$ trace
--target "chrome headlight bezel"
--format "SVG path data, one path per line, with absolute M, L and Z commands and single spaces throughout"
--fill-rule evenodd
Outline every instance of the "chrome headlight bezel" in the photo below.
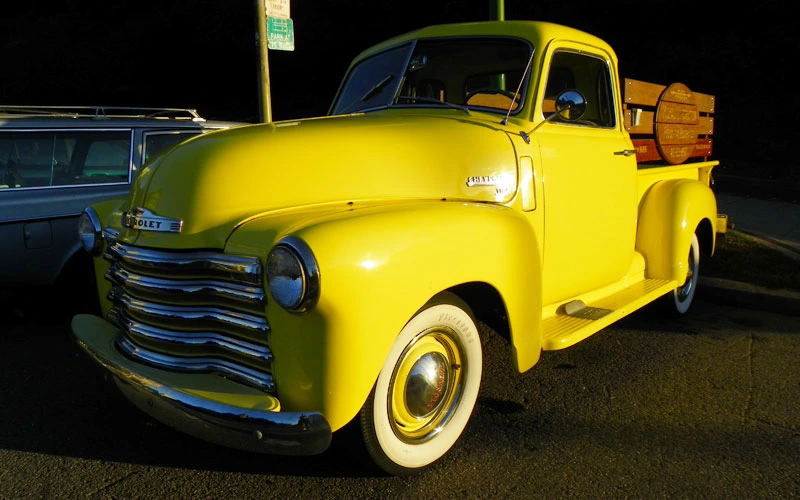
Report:
M 266 260 L 266 280 L 271 295 L 277 304 L 286 310 L 295 313 L 303 313 L 308 311 L 316 305 L 319 298 L 320 288 L 320 272 L 315 258 L 309 246 L 302 240 L 296 237 L 290 236 L 282 239 L 275 245 L 269 253 Z
M 91 207 L 87 207 L 80 215 L 78 226 L 78 232 L 82 247 L 87 252 L 92 256 L 97 256 L 101 253 L 103 245 L 103 234 L 100 219 L 96 211 Z

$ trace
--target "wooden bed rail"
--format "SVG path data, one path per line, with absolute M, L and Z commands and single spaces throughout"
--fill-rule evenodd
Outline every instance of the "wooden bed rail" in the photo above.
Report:
M 676 83 L 666 86 L 626 78 L 624 82 L 623 97 L 624 124 L 631 136 L 637 155 L 637 162 L 653 162 L 664 161 L 670 164 L 681 164 L 692 158 L 707 160 L 712 153 L 715 104 L 715 96 L 691 91 L 687 86 L 681 83 Z

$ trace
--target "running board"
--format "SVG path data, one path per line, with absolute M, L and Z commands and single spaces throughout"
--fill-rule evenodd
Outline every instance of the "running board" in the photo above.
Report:
M 559 350 L 573 345 L 599 331 L 609 325 L 671 291 L 676 287 L 676 282 L 672 280 L 647 279 L 631 285 L 611 295 L 599 299 L 589 304 L 585 303 L 581 300 L 575 300 L 565 303 L 557 309 L 554 316 L 542 320 L 542 350 Z

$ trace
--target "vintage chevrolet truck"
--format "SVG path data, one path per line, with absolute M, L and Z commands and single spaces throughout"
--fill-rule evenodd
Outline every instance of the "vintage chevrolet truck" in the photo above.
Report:
M 196 137 L 157 157 L 139 175 L 129 197 L 95 204 L 84 211 L 80 231 L 83 246 L 93 255 L 103 316 L 76 315 L 71 326 L 77 344 L 107 371 L 132 404 L 164 423 L 193 436 L 230 447 L 272 454 L 309 455 L 325 452 L 336 432 L 358 440 L 366 462 L 396 476 L 412 473 L 437 463 L 460 438 L 475 407 L 481 385 L 483 324 L 507 339 L 510 363 L 521 373 L 533 368 L 543 351 L 567 348 L 649 303 L 660 303 L 677 314 L 687 313 L 697 289 L 700 257 L 714 254 L 718 215 L 711 184 L 714 96 L 694 92 L 682 83 L 659 85 L 619 77 L 615 51 L 602 39 L 565 26 L 533 21 L 492 21 L 429 27 L 393 38 L 361 53 L 352 61 L 327 116 L 246 126 Z

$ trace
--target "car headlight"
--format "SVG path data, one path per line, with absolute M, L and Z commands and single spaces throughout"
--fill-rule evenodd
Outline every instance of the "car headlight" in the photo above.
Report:
M 298 313 L 307 311 L 315 306 L 319 297 L 320 285 L 320 273 L 314 256 L 309 247 L 301 239 L 294 237 L 285 237 L 270 252 L 267 258 L 267 284 L 273 298 L 280 306 L 289 311 Z
M 79 219 L 78 231 L 81 243 L 83 247 L 90 255 L 95 256 L 100 254 L 102 247 L 102 229 L 99 217 L 94 208 L 88 207 L 82 213 Z

